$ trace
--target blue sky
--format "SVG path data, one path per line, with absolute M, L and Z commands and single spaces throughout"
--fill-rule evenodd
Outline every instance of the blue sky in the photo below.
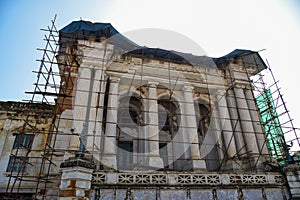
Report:
M 242 1 L 238 0 L 196 0 L 177 1 L 173 0 L 154 0 L 150 1 L 136 0 L 114 0 L 110 1 L 98 0 L 81 1 L 77 0 L 55 0 L 47 1 L 29 0 L 25 1 L 19 0 L 0 0 L 0 7 L 0 86 L 0 100 L 5 101 L 11 100 L 18 101 L 29 98 L 23 92 L 32 90 L 37 76 L 31 71 L 38 69 L 39 63 L 35 60 L 40 58 L 42 54 L 35 49 L 44 47 L 43 32 L 39 30 L 48 26 L 56 13 L 57 15 L 57 28 L 61 29 L 72 21 L 81 19 L 96 22 L 110 22 L 120 33 L 142 28 L 164 28 L 180 33 L 192 39 L 206 51 L 209 56 L 218 57 L 226 54 L 237 48 L 256 50 L 267 49 L 261 53 L 263 58 L 268 60 L 276 76 L 280 81 L 284 96 L 292 115 L 296 120 L 296 126 L 300 128 L 300 106 L 298 106 L 298 87 L 297 80 L 299 79 L 300 65 L 298 61 L 300 50 L 300 0 L 246 0 Z M 133 41 L 150 46 L 147 41 L 131 38 Z M 167 49 L 174 48 L 167 46 L 159 46 Z

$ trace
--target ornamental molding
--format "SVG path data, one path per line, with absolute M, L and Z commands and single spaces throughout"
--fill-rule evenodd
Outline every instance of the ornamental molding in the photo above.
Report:
M 169 173 L 171 172 L 163 173 L 140 173 L 126 173 L 104 172 L 99 171 L 93 173 L 92 184 L 97 185 L 148 185 L 146 186 L 154 185 L 178 186 L 199 185 L 215 185 L 213 186 L 222 185 L 226 185 L 230 186 L 238 185 L 261 185 L 285 185 L 285 180 L 283 176 L 279 174 L 240 174 L 216 174 L 182 173 Z M 110 177 L 114 177 L 114 180 L 112 182 Z

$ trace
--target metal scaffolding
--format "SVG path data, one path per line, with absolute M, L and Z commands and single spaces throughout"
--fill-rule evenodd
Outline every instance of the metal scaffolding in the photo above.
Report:
M 264 71 L 257 75 L 253 81 L 254 83 L 256 95 L 256 101 L 260 115 L 261 123 L 264 129 L 266 140 L 266 145 L 267 145 L 271 155 L 281 164 L 293 163 L 298 159 L 293 157 L 299 150 L 300 145 L 299 141 L 299 137 L 297 133 L 297 128 L 294 127 L 293 120 L 290 115 L 285 102 L 278 83 L 268 63 L 268 69 Z
M 167 80 L 165 85 L 157 85 L 156 89 L 167 97 L 157 98 L 149 97 L 149 92 L 153 86 L 148 84 L 145 77 L 153 76 L 152 71 L 158 70 L 155 67 L 147 64 L 151 58 L 142 52 L 138 57 L 142 62 L 125 79 L 129 82 L 122 83 L 126 86 L 127 94 L 131 95 L 129 99 L 124 99 L 124 104 L 130 102 L 129 109 L 124 106 L 115 111 L 108 102 L 111 96 L 121 97 L 119 93 L 115 93 L 109 88 L 115 81 L 105 75 L 106 59 L 108 55 L 107 44 L 103 45 L 104 53 L 101 58 L 92 58 L 87 55 L 79 55 L 78 46 L 89 48 L 82 43 L 71 42 L 76 41 L 78 35 L 74 34 L 68 38 L 69 42 L 63 43 L 55 26 L 56 16 L 49 28 L 43 29 L 47 34 L 44 39 L 47 45 L 41 50 L 43 54 L 38 71 L 34 72 L 38 75 L 33 91 L 27 93 L 33 95 L 28 104 L 51 105 L 52 111 L 49 129 L 41 128 L 38 123 L 31 120 L 33 116 L 31 111 L 23 120 L 24 124 L 23 129 L 18 131 L 21 139 L 29 133 L 35 135 L 42 135 L 46 138 L 41 149 L 34 149 L 33 140 L 30 141 L 24 154 L 24 147 L 20 143 L 11 156 L 15 158 L 11 168 L 19 167 L 15 170 L 10 170 L 6 192 L 6 198 L 18 198 L 23 195 L 22 187 L 27 187 L 26 182 L 35 183 L 35 198 L 51 198 L 51 195 L 58 196 L 60 176 L 59 169 L 65 158 L 65 153 L 72 156 L 98 159 L 95 170 L 101 170 L 106 169 L 101 160 L 104 153 L 104 136 L 118 141 L 119 149 L 124 149 L 119 154 L 120 159 L 132 159 L 131 170 L 150 170 L 144 163 L 149 152 L 149 145 L 153 138 L 143 136 L 143 127 L 153 126 L 152 121 L 147 120 L 147 116 L 152 114 L 158 115 L 158 124 L 162 134 L 158 139 L 159 153 L 163 160 L 165 167 L 160 171 L 191 171 L 191 147 L 187 147 L 186 151 L 178 158 L 174 158 L 174 154 L 169 155 L 163 149 L 170 141 L 174 141 L 170 151 L 174 152 L 179 145 L 187 146 L 192 144 L 184 138 L 176 139 L 176 132 L 180 129 L 188 130 L 192 128 L 197 128 L 198 134 L 196 147 L 201 146 L 210 123 L 215 124 L 217 120 L 229 120 L 229 116 L 220 114 L 220 110 L 213 111 L 214 104 L 219 104 L 223 96 L 229 99 L 224 107 L 228 108 L 230 115 L 235 116 L 231 121 L 232 130 L 222 126 L 214 126 L 213 130 L 229 134 L 227 141 L 221 135 L 219 143 L 214 145 L 211 149 L 213 153 L 208 154 L 200 159 L 205 161 L 207 168 L 213 171 L 221 172 L 229 161 L 240 165 L 241 170 L 255 170 L 260 160 L 251 163 L 252 149 L 247 149 L 244 141 L 235 140 L 236 135 L 250 135 L 254 133 L 245 129 L 244 124 L 251 123 L 261 125 L 263 132 L 259 133 L 255 130 L 263 139 L 261 147 L 256 156 L 270 156 L 264 154 L 264 148 L 268 147 L 271 156 L 275 158 L 280 165 L 293 162 L 293 155 L 299 150 L 300 142 L 292 120 L 282 96 L 280 89 L 270 67 L 251 77 L 248 69 L 243 68 L 244 74 L 248 79 L 249 87 L 245 89 L 250 96 L 242 97 L 234 88 L 240 79 L 232 76 L 232 69 L 221 69 L 223 76 L 232 82 L 227 83 L 224 92 L 215 98 L 210 97 L 210 84 L 217 84 L 207 77 L 212 75 L 209 69 L 200 70 L 204 80 L 200 80 L 193 76 L 189 77 L 189 81 L 202 86 L 194 89 L 195 96 L 200 95 L 207 97 L 208 101 L 204 103 L 192 102 L 198 106 L 201 111 L 197 116 L 198 127 L 191 127 L 189 123 L 182 123 L 190 114 L 179 114 L 183 109 L 173 95 L 183 92 L 178 83 L 184 81 L 183 77 L 178 76 L 172 72 L 173 63 L 182 64 L 182 63 L 171 59 L 171 53 L 164 59 L 159 61 L 162 67 L 167 73 L 160 76 L 161 80 Z M 244 110 L 238 106 L 237 99 L 242 98 L 248 106 L 249 115 L 259 112 L 261 117 L 256 120 L 243 121 L 240 115 Z M 71 109 L 75 108 L 86 110 L 86 119 L 78 119 L 63 114 L 64 110 Z M 115 55 L 116 62 L 126 62 L 130 65 L 137 52 L 129 52 L 121 56 Z M 96 71 L 89 66 L 79 64 L 85 59 L 96 59 L 100 62 L 102 67 Z M 158 109 L 153 114 L 142 101 L 158 101 Z M 82 125 L 82 130 L 75 130 L 71 128 L 67 131 L 61 127 L 68 123 L 78 123 Z M 88 99 L 88 105 L 77 104 L 74 95 L 78 94 Z M 119 117 L 117 122 L 108 121 L 108 112 L 117 112 Z M 76 148 L 70 149 L 68 145 L 62 145 L 65 137 L 70 137 Z M 89 81 L 89 89 L 84 89 L 77 86 L 80 81 Z M 117 136 L 110 135 L 108 125 L 116 125 Z M 229 154 L 230 147 L 234 142 L 238 150 L 235 154 Z M 243 57 L 251 54 L 234 57 L 242 61 L 243 67 L 249 61 Z M 28 173 L 24 172 L 27 166 L 40 170 L 38 172 Z M 78 76 L 79 70 L 89 70 L 89 76 Z M 242 159 L 249 163 L 250 168 L 244 168 L 238 160 Z M 184 74 L 188 70 L 177 68 L 178 72 Z M 134 154 L 133 146 L 139 152 L 143 152 L 146 154 Z M 97 129 L 101 129 L 102 134 L 100 136 L 96 134 Z M 95 106 L 91 106 L 94 96 L 96 100 Z M 254 106 L 250 106 L 254 97 L 256 100 Z M 130 131 L 138 133 L 130 136 Z M 93 40 L 90 36 L 84 40 Z M 111 70 L 110 73 L 122 73 Z M 139 86 L 133 91 L 133 86 Z M 89 118 L 94 113 L 94 119 Z M 258 63 L 250 63 L 254 66 Z M 119 166 L 125 168 L 130 166 Z M 87 144 L 92 145 L 87 148 Z M 124 130 L 128 130 L 127 134 Z

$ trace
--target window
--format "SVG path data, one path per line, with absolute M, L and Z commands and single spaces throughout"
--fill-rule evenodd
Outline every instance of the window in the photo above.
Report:
M 210 122 L 210 112 L 208 108 L 204 105 L 203 104 L 195 103 L 196 118 L 197 128 L 199 143 L 199 145 L 201 145 L 206 134 L 207 133 Z
M 159 153 L 161 158 L 163 159 L 164 169 L 169 169 L 168 158 L 167 143 L 165 143 L 161 141 L 159 144 Z
M 120 141 L 118 144 L 118 150 L 117 155 L 118 163 L 118 169 L 121 170 L 132 170 L 133 168 L 133 142 L 129 141 Z
M 172 135 L 176 134 L 178 130 L 179 126 L 178 126 L 180 110 L 179 109 L 174 102 L 173 102 L 169 99 L 160 99 L 162 100 L 158 100 L 158 109 L 159 129 L 168 133 Z
M 28 162 L 29 159 L 24 157 L 19 157 L 11 156 L 9 160 L 8 167 L 7 165 L 7 170 L 5 171 L 10 172 L 26 172 L 27 168 Z
M 176 158 L 175 153 L 176 149 L 183 149 L 182 142 L 175 142 L 173 139 L 176 135 L 178 133 L 180 121 L 180 110 L 178 105 L 176 101 L 168 97 L 164 97 L 158 100 L 158 115 L 159 131 L 160 129 L 159 136 L 159 152 L 160 156 L 163 160 L 164 165 L 164 169 L 171 170 L 182 170 L 184 164 L 184 160 L 180 160 L 180 158 Z
M 211 115 L 210 108 L 209 110 L 209 105 L 199 103 L 197 100 L 195 103 L 195 107 L 197 127 L 198 137 L 199 149 L 201 150 L 202 145 L 205 149 L 205 154 L 204 157 L 206 165 L 207 170 L 209 171 L 213 171 L 218 170 L 220 163 L 219 164 L 218 149 L 217 144 L 212 144 L 205 142 L 205 137 L 211 138 L 207 140 L 209 141 L 216 140 L 213 135 L 206 135 L 208 131 L 211 121 L 210 122 Z
M 142 140 L 143 122 L 144 116 L 142 99 L 138 96 L 127 96 L 120 99 L 118 114 L 117 140 L 118 142 L 117 163 L 118 169 L 123 170 L 131 170 L 138 167 L 137 163 L 142 164 L 144 161 L 142 157 L 138 157 L 138 153 L 143 153 L 145 148 L 145 140 Z
M 142 113 L 143 105 L 141 99 L 138 97 L 133 96 L 129 97 L 125 97 L 120 100 L 119 108 L 118 113 L 118 125 L 121 129 L 124 128 L 128 128 L 137 130 L 143 123 L 143 111 Z
M 16 134 L 16 135 L 13 147 L 15 149 L 29 149 L 31 148 L 34 136 L 33 134 L 18 134 L 20 133 Z

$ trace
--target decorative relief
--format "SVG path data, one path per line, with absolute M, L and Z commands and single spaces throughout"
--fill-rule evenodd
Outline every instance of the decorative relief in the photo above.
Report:
M 206 184 L 206 176 L 204 175 L 192 175 L 192 182 L 195 184 Z
M 104 173 L 94 173 L 92 177 L 92 183 L 101 184 L 101 183 L 105 183 L 106 181 L 106 174 Z
M 187 175 L 181 174 L 179 175 L 178 175 L 177 179 L 177 183 L 184 184 L 190 184 L 192 180 L 191 175 Z
M 210 184 L 220 184 L 220 182 L 221 184 L 220 179 L 219 175 L 207 175 L 207 183 Z
M 232 184 L 237 184 L 241 183 L 241 176 L 237 175 L 230 175 L 229 178 L 229 183 Z
M 263 184 L 267 183 L 266 176 L 262 175 L 256 175 L 255 177 L 254 175 L 254 180 L 256 184 Z
M 245 185 L 252 184 L 250 185 L 277 184 L 284 184 L 285 180 L 281 175 L 249 175 L 217 174 L 174 174 L 164 173 L 166 174 L 161 173 L 155 174 L 141 173 L 137 174 L 131 173 L 115 173 L 117 179 L 115 184 L 145 184 L 149 185 L 153 184 L 154 185 L 159 184 L 168 185 L 166 184 L 173 185 L 177 185 L 175 184 L 182 185 L 188 184 L 199 185 L 224 185 L 228 184 L 232 185 L 233 184 Z M 108 175 L 104 172 L 96 172 L 93 174 L 92 183 L 95 184 L 105 184 L 107 180 Z M 175 178 L 175 182 L 170 181 L 173 177 Z
M 147 184 L 151 183 L 151 178 L 150 180 L 151 176 L 152 175 L 148 175 L 143 174 L 139 175 L 136 175 L 135 178 L 135 182 L 141 184 Z
M 130 174 L 119 174 L 118 177 L 118 182 L 121 183 L 126 183 L 128 184 L 132 183 L 131 184 L 135 182 L 134 175 Z
M 286 183 L 285 182 L 284 178 L 282 177 L 284 176 L 279 175 L 275 175 L 274 177 L 275 183 L 282 184 Z
M 245 175 L 243 176 L 242 177 L 242 183 L 250 184 L 254 183 L 254 176 L 252 175 Z
M 152 183 L 155 184 L 166 184 L 167 183 L 167 179 L 166 175 L 160 174 L 155 174 L 153 175 L 152 176 Z
M 242 183 L 249 184 L 263 184 L 267 183 L 266 176 L 264 175 L 246 175 L 242 176 Z

